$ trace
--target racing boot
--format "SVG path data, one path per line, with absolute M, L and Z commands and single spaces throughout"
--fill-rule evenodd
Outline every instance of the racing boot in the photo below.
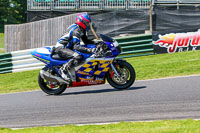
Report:
M 60 74 L 62 78 L 66 81 L 70 80 L 69 73 L 68 75 L 68 70 L 67 70 L 63 67 L 61 68 L 60 69 Z
M 69 61 L 60 68 L 60 74 L 63 79 L 67 81 L 71 79 L 71 77 L 70 68 L 71 68 L 73 63 L 73 59 L 72 59 Z

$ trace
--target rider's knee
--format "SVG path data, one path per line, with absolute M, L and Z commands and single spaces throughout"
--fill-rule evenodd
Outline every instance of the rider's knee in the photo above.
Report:
M 73 55 L 74 59 L 81 60 L 82 58 L 82 56 L 77 53 L 74 53 Z

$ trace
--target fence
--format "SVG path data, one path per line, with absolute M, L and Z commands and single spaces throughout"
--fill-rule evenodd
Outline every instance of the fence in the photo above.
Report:
M 31 10 L 61 10 L 65 9 L 74 10 L 82 10 L 82 9 L 86 10 L 93 9 L 100 10 L 119 9 L 124 9 L 143 8 L 149 8 L 149 6 L 151 2 L 151 0 L 28 0 L 28 5 L 27 9 L 30 11 Z
M 158 4 L 200 4 L 200 0 L 153 0 L 153 3 Z
M 7 52 L 36 48 L 41 47 L 49 45 L 50 46 L 55 45 L 57 41 L 60 37 L 63 34 L 70 24 L 74 23 L 76 15 L 77 14 L 71 14 L 73 15 L 68 15 L 60 17 L 52 18 L 24 24 L 12 25 L 6 25 L 5 28 L 5 51 Z M 118 36 L 121 34 L 142 34 L 147 30 L 149 29 L 149 22 L 148 24 L 149 15 L 148 11 L 141 9 L 143 10 L 136 11 L 132 10 L 126 11 L 108 11 L 91 15 L 92 23 L 93 21 L 96 25 L 97 33 L 106 34 L 113 37 L 114 36 Z M 93 34 L 88 33 L 90 38 L 94 37 Z
M 27 8 L 29 11 L 34 10 L 85 10 L 100 10 L 119 9 L 131 9 L 146 8 L 150 8 L 151 1 L 152 2 L 156 4 L 200 4 L 200 0 L 28 0 Z
M 0 55 L 0 74 L 11 72 L 18 72 L 23 71 L 40 69 L 44 67 L 44 64 L 31 56 L 30 53 L 33 49 L 29 49 L 27 50 L 17 51 L 9 53 L 1 54 Z M 137 56 L 151 55 L 153 54 L 152 39 L 152 35 L 150 34 L 148 35 L 128 36 L 129 37 L 116 38 L 116 39 L 119 43 L 121 46 L 123 51 L 119 57 L 120 58 L 136 57 Z
M 55 45 L 60 36 L 64 33 L 68 26 L 72 24 L 73 23 L 75 19 L 77 14 L 71 14 L 73 15 L 69 15 L 61 17 L 60 17 L 34 22 L 24 24 L 14 25 L 6 25 L 5 28 L 5 51 L 8 52 L 20 50 L 27 49 L 42 47 L 48 45 Z

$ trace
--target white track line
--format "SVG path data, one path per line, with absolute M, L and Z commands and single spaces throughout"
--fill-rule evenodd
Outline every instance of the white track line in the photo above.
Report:
M 95 123 L 81 124 L 72 124 L 73 125 L 77 126 L 81 126 L 96 125 L 105 125 L 114 124 L 118 124 L 121 122 L 109 122 L 105 123 Z M 150 122 L 161 121 L 165 121 L 163 120 L 149 120 L 145 121 L 120 121 L 123 122 L 129 122 L 133 123 L 140 122 Z M 62 126 L 71 125 L 71 124 L 66 124 L 62 125 L 50 126 L 35 126 L 38 127 L 58 127 Z M 25 128 L 9 128 L 12 130 L 21 130 L 19 129 L 33 128 L 31 127 L 27 127 Z M 186 119 L 170 119 L 171 121 L 176 120 L 188 120 Z M 191 120 L 200 121 L 200 119 L 193 119 Z

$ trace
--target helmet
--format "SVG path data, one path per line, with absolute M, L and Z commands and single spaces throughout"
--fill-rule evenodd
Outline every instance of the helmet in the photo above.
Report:
M 77 24 L 85 30 L 88 31 L 89 29 L 89 24 L 91 21 L 90 16 L 88 14 L 84 13 L 79 13 L 76 18 L 76 24 Z

